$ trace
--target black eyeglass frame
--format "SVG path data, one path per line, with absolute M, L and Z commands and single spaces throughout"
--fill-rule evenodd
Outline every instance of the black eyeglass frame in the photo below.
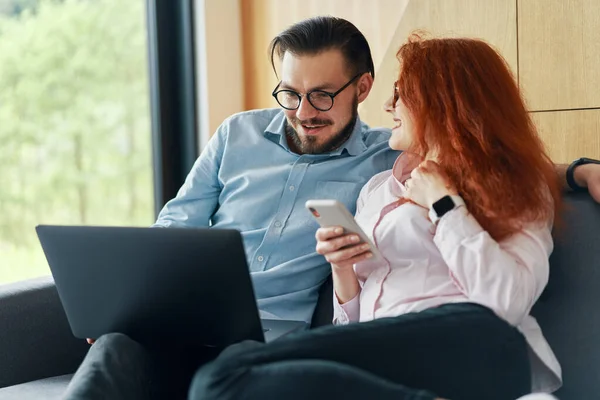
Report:
M 393 87 L 393 91 L 392 106 L 395 107 L 398 101 L 400 96 L 398 87 L 399 81 L 395 81 Z
M 292 90 L 288 89 L 277 90 L 281 84 L 281 80 L 277 85 L 273 91 L 272 95 L 281 107 L 287 110 L 297 110 L 300 106 L 303 97 L 305 96 L 313 108 L 320 111 L 324 112 L 329 111 L 333 107 L 334 103 L 334 98 L 340 93 L 353 83 L 353 82 L 364 74 L 364 71 L 356 75 L 338 90 L 335 92 L 329 92 L 322 90 L 314 90 L 309 92 L 304 95 Z M 326 95 L 331 98 L 331 106 L 325 109 L 321 108 L 314 105 L 310 98 L 313 93 L 321 93 Z M 287 107 L 280 103 L 278 99 L 278 94 L 284 92 L 288 92 L 297 96 L 298 100 L 298 104 L 296 107 L 292 108 Z

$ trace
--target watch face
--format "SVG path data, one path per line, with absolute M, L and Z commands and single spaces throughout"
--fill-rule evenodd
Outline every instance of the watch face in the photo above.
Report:
M 438 217 L 442 216 L 446 213 L 451 210 L 455 207 L 455 204 L 451 197 L 447 195 L 442 198 L 433 204 L 432 207 L 436 213 Z

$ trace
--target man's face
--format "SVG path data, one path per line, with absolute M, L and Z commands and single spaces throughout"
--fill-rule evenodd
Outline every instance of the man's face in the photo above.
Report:
M 290 148 L 294 151 L 301 154 L 315 154 L 329 152 L 341 146 L 348 138 L 352 132 L 356 120 L 358 103 L 363 101 L 372 85 L 372 79 L 369 74 L 364 74 L 342 91 L 334 98 L 333 107 L 327 111 L 321 111 L 312 106 L 305 95 L 314 90 L 322 90 L 328 92 L 335 93 L 354 77 L 349 75 L 345 60 L 340 50 L 329 50 L 313 55 L 303 55 L 299 56 L 286 52 L 283 57 L 281 71 L 282 79 L 278 90 L 291 90 L 298 93 L 303 97 L 297 110 L 284 110 L 288 124 L 286 131 Z

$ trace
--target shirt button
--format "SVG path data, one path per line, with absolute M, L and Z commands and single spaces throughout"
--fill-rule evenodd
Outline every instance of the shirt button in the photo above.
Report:
M 257 259 L 260 263 L 261 262 L 264 260 L 264 257 L 262 256 L 258 256 Z
M 289 190 L 292 191 L 296 190 L 295 189 L 295 187 L 296 186 L 293 185 L 289 186 Z
M 274 225 L 276 226 L 274 227 L 278 227 L 278 228 L 282 226 L 280 225 L 282 225 L 280 221 L 275 221 Z

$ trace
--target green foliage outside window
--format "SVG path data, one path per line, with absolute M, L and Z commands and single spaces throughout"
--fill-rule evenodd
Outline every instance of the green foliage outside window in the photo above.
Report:
M 153 219 L 151 144 L 147 66 L 145 13 L 143 0 L 0 0 L 0 284 L 49 273 L 34 230 L 39 223 L 136 226 L 151 224 Z

